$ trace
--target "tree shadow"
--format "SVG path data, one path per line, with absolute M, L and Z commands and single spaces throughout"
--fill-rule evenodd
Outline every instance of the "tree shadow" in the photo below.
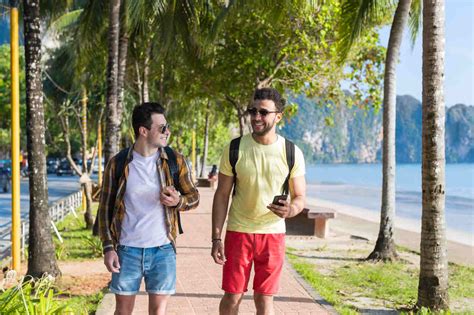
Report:
M 316 303 L 315 299 L 304 297 L 299 297 L 279 296 L 274 296 L 274 301 L 277 302 L 300 303 Z M 214 294 L 194 293 L 177 293 L 172 296 L 179 297 L 204 298 L 208 298 L 221 299 L 223 295 L 224 294 Z M 243 300 L 253 300 L 253 295 L 251 294 L 248 294 L 244 295 Z M 147 294 L 144 292 L 139 292 L 145 294 Z
M 365 261 L 365 258 L 357 258 L 339 257 L 334 257 L 318 256 L 314 255 L 308 256 L 299 254 L 291 253 L 291 255 L 301 258 L 314 259 L 328 260 L 343 261 L 352 261 L 361 262 Z
M 399 312 L 395 310 L 378 309 L 370 308 L 359 308 L 357 309 L 361 314 L 368 315 L 394 315 L 399 314 Z

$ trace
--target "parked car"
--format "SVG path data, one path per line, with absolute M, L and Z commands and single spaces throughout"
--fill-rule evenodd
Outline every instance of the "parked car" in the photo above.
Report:
M 1 167 L 0 170 L 0 189 L 2 189 L 2 191 L 6 193 L 10 191 L 10 187 L 11 183 L 10 182 L 11 178 L 9 170 L 7 168 Z
M 60 163 L 59 159 L 53 158 L 48 158 L 47 161 L 47 172 L 48 174 L 52 174 L 56 173 L 58 168 L 60 164 Z
M 70 165 L 69 162 L 65 161 L 66 162 L 61 162 L 59 166 L 56 171 L 56 175 L 58 176 L 67 175 L 73 176 L 74 175 L 74 171 Z
M 97 158 L 96 159 L 94 163 L 93 172 L 94 173 L 98 173 L 99 169 L 99 162 Z M 104 165 L 104 159 L 102 157 L 101 165 L 102 163 L 101 167 L 102 171 L 103 172 L 105 168 Z

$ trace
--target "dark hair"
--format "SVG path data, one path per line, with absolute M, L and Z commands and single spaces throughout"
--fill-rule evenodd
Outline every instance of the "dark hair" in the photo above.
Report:
M 260 88 L 262 89 L 257 89 L 255 90 L 253 100 L 272 100 L 275 104 L 278 111 L 283 111 L 286 103 L 286 101 L 276 89 L 272 88 Z
M 152 114 L 165 114 L 165 110 L 159 103 L 155 102 L 147 102 L 141 104 L 134 107 L 132 117 L 132 124 L 135 134 L 135 138 L 138 138 L 139 134 L 139 128 L 142 126 L 150 130 L 152 123 L 152 117 L 151 119 Z

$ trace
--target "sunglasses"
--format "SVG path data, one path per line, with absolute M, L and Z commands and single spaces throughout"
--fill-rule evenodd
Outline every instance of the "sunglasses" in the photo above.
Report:
M 168 124 L 160 125 L 159 124 L 158 129 L 160 133 L 164 134 L 167 131 L 165 130 L 170 130 L 170 124 L 166 123 Z
M 256 116 L 258 112 L 262 118 L 263 117 L 264 117 L 271 113 L 281 113 L 281 111 L 269 111 L 265 109 L 262 109 L 258 110 L 255 108 L 250 108 L 246 111 L 252 116 Z

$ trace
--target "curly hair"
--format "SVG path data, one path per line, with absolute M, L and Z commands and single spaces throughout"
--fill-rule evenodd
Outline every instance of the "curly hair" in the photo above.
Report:
M 276 89 L 272 88 L 262 88 L 260 89 L 256 89 L 254 93 L 253 100 L 272 100 L 275 104 L 278 111 L 282 112 L 284 109 L 286 102 L 286 101 Z

